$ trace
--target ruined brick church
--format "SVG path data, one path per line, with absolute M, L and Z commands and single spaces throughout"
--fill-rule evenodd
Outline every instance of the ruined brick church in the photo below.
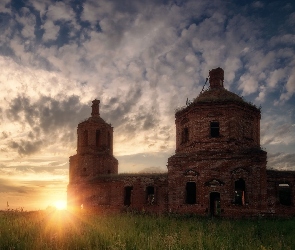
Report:
M 144 211 L 151 213 L 165 213 L 194 214 L 203 216 L 248 217 L 261 215 L 272 216 L 288 216 L 295 215 L 295 171 L 281 171 L 267 170 L 267 153 L 260 147 L 260 124 L 261 114 L 260 109 L 254 105 L 244 101 L 241 97 L 229 91 L 224 88 L 224 71 L 220 67 L 209 71 L 209 87 L 184 108 L 177 110 L 175 115 L 176 133 L 176 147 L 175 154 L 168 159 L 167 168 L 167 173 L 149 174 L 118 174 L 118 161 L 113 155 L 113 127 L 102 119 L 99 112 L 99 100 L 93 100 L 91 117 L 79 124 L 77 130 L 77 154 L 70 157 L 68 194 L 68 207 L 73 208 L 94 210 L 100 212 Z

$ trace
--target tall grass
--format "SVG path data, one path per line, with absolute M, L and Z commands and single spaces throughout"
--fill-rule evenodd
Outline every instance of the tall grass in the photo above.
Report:
M 49 213 L 40 211 L 41 212 L 0 212 L 0 249 L 26 249 L 30 250 L 63 249 L 143 249 L 240 249 L 295 249 L 295 219 L 276 219 L 236 220 L 214 219 L 202 218 L 191 216 L 164 216 L 142 215 L 124 214 L 108 216 L 103 216 L 92 214 L 73 214 L 63 211 L 57 211 Z

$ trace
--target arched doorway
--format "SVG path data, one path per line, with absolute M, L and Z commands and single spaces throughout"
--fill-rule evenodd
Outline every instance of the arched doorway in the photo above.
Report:
M 220 216 L 221 211 L 220 202 L 220 193 L 218 192 L 211 192 L 210 195 L 210 216 Z

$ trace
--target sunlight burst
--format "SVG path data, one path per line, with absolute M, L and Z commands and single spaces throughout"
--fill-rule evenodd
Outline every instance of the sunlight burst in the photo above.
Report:
M 56 209 L 61 210 L 63 210 L 67 209 L 67 202 L 62 200 L 59 200 L 54 203 L 54 204 L 56 208 Z

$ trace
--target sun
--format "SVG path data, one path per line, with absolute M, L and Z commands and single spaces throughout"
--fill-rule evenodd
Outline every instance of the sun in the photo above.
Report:
M 67 202 L 63 200 L 59 200 L 54 203 L 54 204 L 57 210 L 66 210 L 67 208 Z

